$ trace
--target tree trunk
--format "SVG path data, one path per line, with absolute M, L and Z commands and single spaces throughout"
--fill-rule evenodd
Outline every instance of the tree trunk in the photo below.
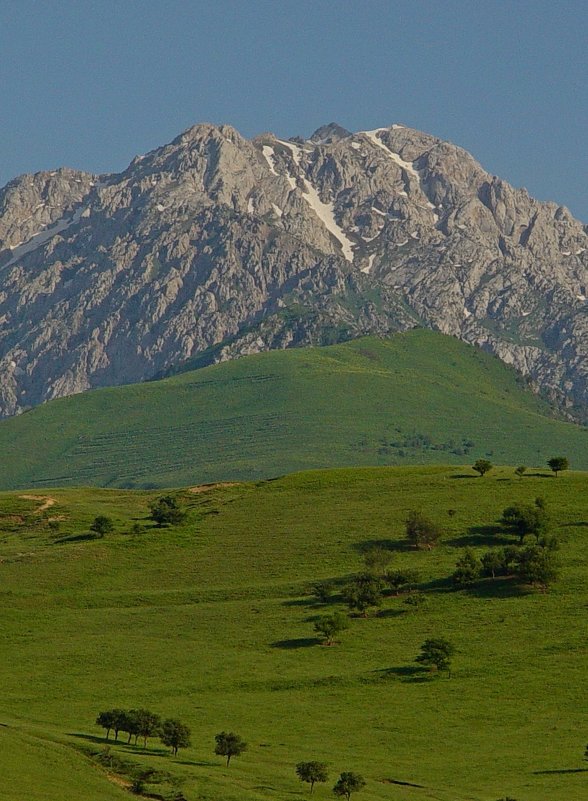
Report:
M 106 732 L 106 738 L 107 742 L 109 738 L 109 734 L 111 729 L 109 727 Z
M 228 756 L 227 754 L 227 760 L 226 765 L 228 768 L 230 761 L 231 757 L 230 753 Z
M 132 737 L 133 736 L 132 733 L 129 733 L 128 738 L 127 744 L 130 744 Z

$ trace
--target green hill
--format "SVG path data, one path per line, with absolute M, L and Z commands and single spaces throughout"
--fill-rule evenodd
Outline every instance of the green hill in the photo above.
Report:
M 550 418 L 548 406 L 522 387 L 515 373 L 496 359 L 456 340 L 430 331 L 417 330 L 385 340 L 369 338 L 331 347 L 270 352 L 182 374 L 161 381 L 94 391 L 55 401 L 0 424 L 0 449 L 3 454 L 0 488 L 75 484 L 128 487 L 178 486 L 193 483 L 264 478 L 302 469 L 339 466 L 420 463 L 460 463 L 484 456 L 497 463 L 540 465 L 552 454 L 566 454 L 576 468 L 588 468 L 587 430 Z
M 586 517 L 587 474 L 537 472 L 518 480 L 510 468 L 499 468 L 480 479 L 464 468 L 426 467 L 312 471 L 264 482 L 178 492 L 188 516 L 179 528 L 155 529 L 147 518 L 154 492 L 92 489 L 0 494 L 0 584 L 3 657 L 0 661 L 0 800 L 27 798 L 48 801 L 91 801 L 129 798 L 130 775 L 151 770 L 143 792 L 171 801 L 273 801 L 308 797 L 308 788 L 297 780 L 293 766 L 304 759 L 329 762 L 329 783 L 315 788 L 313 797 L 326 800 L 340 771 L 358 771 L 368 782 L 356 801 L 494 801 L 507 796 L 524 801 L 578 801 L 586 795 L 586 608 L 588 604 Z M 479 554 L 489 545 L 515 541 L 495 525 L 505 507 L 516 502 L 530 502 L 542 495 L 559 541 L 560 580 L 546 593 L 502 580 L 482 580 L 467 589 L 455 589 L 447 579 L 466 544 Z M 418 586 L 427 599 L 422 609 L 410 610 L 403 597 L 388 594 L 378 614 L 353 619 L 335 647 L 321 647 L 312 633 L 315 617 L 344 607 L 337 596 L 326 606 L 316 604 L 308 593 L 309 584 L 326 578 L 340 583 L 362 569 L 364 549 L 376 542 L 391 551 L 393 568 L 419 570 Z M 142 706 L 184 721 L 192 728 L 192 745 L 173 758 L 154 738 L 146 749 L 127 744 L 124 736 L 109 751 L 94 718 L 104 708 Z M 414 661 L 425 638 L 446 636 L 456 647 L 451 677 L 431 678 L 417 669 Z M 442 543 L 433 551 L 413 551 L 404 544 L 404 519 L 412 508 L 430 515 L 444 530 Z M 228 767 L 213 752 L 215 734 L 223 730 L 241 733 L 249 749 Z M 114 518 L 115 531 L 98 540 L 88 535 L 89 523 L 100 513 Z M 101 754 L 103 769 L 90 758 Z

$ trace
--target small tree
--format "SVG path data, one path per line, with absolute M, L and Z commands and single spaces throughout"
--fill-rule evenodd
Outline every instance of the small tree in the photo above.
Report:
M 96 725 L 106 730 L 106 738 L 108 741 L 110 731 L 114 728 L 115 716 L 115 710 L 108 710 L 99 713 L 96 719 Z
M 504 560 L 504 552 L 500 549 L 494 549 L 485 552 L 481 557 L 482 575 L 494 578 L 503 573 L 505 567 Z
M 532 545 L 525 548 L 520 551 L 517 563 L 517 577 L 526 583 L 531 584 L 546 591 L 551 584 L 558 578 L 557 559 L 553 549 L 542 547 L 538 545 Z
M 232 757 L 241 755 L 247 748 L 247 744 L 238 734 L 222 732 L 214 736 L 216 743 L 214 753 L 226 757 L 226 765 L 229 766 Z
M 537 504 L 537 501 L 534 505 L 526 504 L 516 504 L 507 508 L 503 511 L 502 520 L 503 525 L 510 529 L 519 536 L 521 544 L 525 536 L 532 534 L 538 538 L 547 533 L 549 526 L 549 521 L 547 513 L 544 507 Z
M 427 596 L 422 592 L 418 590 L 413 590 L 415 591 L 410 591 L 403 601 L 406 606 L 410 609 L 416 611 L 426 605 L 427 601 Z
M 333 645 L 335 637 L 349 626 L 349 622 L 344 614 L 340 612 L 336 612 L 331 615 L 327 615 L 320 618 L 314 623 L 314 631 L 322 637 L 325 645 L 329 646 Z
M 104 515 L 100 515 L 95 518 L 93 522 L 90 526 L 90 530 L 102 537 L 106 534 L 111 533 L 114 529 L 114 525 L 112 519 Z
M 134 736 L 136 744 L 139 733 L 139 725 L 138 710 L 132 709 L 125 712 L 125 718 L 123 724 L 120 729 L 128 734 L 128 743 L 130 743 L 133 736 Z
M 427 666 L 432 670 L 442 671 L 443 670 L 450 672 L 451 665 L 450 660 L 455 651 L 454 646 L 447 640 L 443 638 L 429 638 L 421 646 L 421 652 L 414 661 Z
M 351 772 L 342 772 L 333 789 L 334 794 L 339 797 L 345 797 L 348 801 L 353 793 L 362 789 L 366 784 L 364 778 L 359 774 Z
M 378 546 L 367 549 L 364 555 L 364 561 L 367 571 L 377 576 L 381 576 L 384 574 L 392 559 L 392 553 L 389 549 Z
M 146 709 L 139 709 L 135 711 L 136 721 L 136 726 L 137 736 L 143 737 L 143 747 L 146 748 L 147 744 L 147 738 L 158 735 L 161 725 L 160 716 Z
M 526 471 L 527 471 L 527 467 L 524 465 L 519 465 L 514 471 L 517 476 L 521 479 Z
M 310 784 L 310 793 L 312 794 L 315 783 L 325 783 L 328 779 L 328 771 L 326 763 L 315 761 L 308 762 L 301 762 L 296 765 L 296 772 L 300 780 Z
M 560 471 L 564 471 L 569 469 L 569 462 L 567 457 L 553 457 L 548 460 L 547 463 L 551 470 L 555 473 L 556 477 Z
M 160 498 L 150 506 L 151 514 L 151 519 L 156 523 L 159 528 L 170 525 L 177 525 L 185 519 L 185 512 L 180 508 L 176 499 L 173 496 L 169 495 Z
M 471 466 L 475 471 L 479 473 L 480 477 L 482 477 L 493 468 L 493 464 L 489 460 L 485 459 L 479 459 Z
M 419 577 L 418 571 L 410 569 L 399 569 L 401 570 L 390 571 L 387 573 L 385 579 L 390 588 L 397 596 L 402 592 L 406 592 L 412 590 L 414 586 L 418 583 Z
M 462 586 L 474 583 L 480 577 L 481 571 L 480 563 L 474 554 L 470 549 L 466 549 L 461 557 L 456 561 L 456 569 L 452 576 L 453 583 L 459 586 Z
M 406 535 L 410 543 L 418 548 L 432 548 L 441 537 L 441 530 L 434 522 L 418 511 L 411 510 L 408 515 L 406 522 Z
M 363 616 L 367 617 L 369 608 L 382 606 L 382 584 L 381 580 L 371 575 L 367 574 L 358 577 L 346 587 L 344 589 L 342 595 L 350 610 L 355 610 Z
M 190 728 L 176 719 L 166 719 L 161 726 L 159 734 L 161 740 L 163 744 L 171 748 L 174 756 L 177 754 L 179 748 L 186 748 L 190 746 L 191 742 L 190 738 L 191 734 Z
M 327 581 L 320 581 L 311 586 L 311 592 L 318 603 L 327 604 L 332 600 L 333 590 L 333 584 Z

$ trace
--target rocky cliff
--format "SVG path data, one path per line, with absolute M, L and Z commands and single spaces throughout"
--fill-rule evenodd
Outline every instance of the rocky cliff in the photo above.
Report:
M 485 171 L 464 149 L 401 125 L 353 134 L 334 124 L 319 129 L 310 139 L 280 140 L 268 133 L 249 142 L 230 126 L 197 125 L 167 145 L 135 159 L 122 174 L 95 176 L 67 169 L 17 178 L 0 191 L 0 413 L 8 416 L 48 399 L 96 387 L 145 380 L 186 361 L 205 363 L 271 348 L 330 342 L 370 333 L 383 334 L 417 325 L 433 327 L 494 352 L 558 401 L 581 415 L 588 401 L 588 234 L 563 206 L 539 202 Z

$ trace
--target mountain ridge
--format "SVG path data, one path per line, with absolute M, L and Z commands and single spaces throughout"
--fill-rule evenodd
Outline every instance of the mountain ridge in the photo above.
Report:
M 332 122 L 306 139 L 283 140 L 267 133 L 248 141 L 229 125 L 198 124 L 187 129 L 167 145 L 135 158 L 122 173 L 98 176 L 67 169 L 21 177 L 0 190 L 0 413 L 9 416 L 49 399 L 98 387 L 145 380 L 209 351 L 217 361 L 263 350 L 343 340 L 369 334 L 385 335 L 420 325 L 434 328 L 492 352 L 530 378 L 554 400 L 582 418 L 588 398 L 588 320 L 586 302 L 588 279 L 588 234 L 564 207 L 538 201 L 485 171 L 467 151 L 440 139 L 400 125 L 353 133 Z

